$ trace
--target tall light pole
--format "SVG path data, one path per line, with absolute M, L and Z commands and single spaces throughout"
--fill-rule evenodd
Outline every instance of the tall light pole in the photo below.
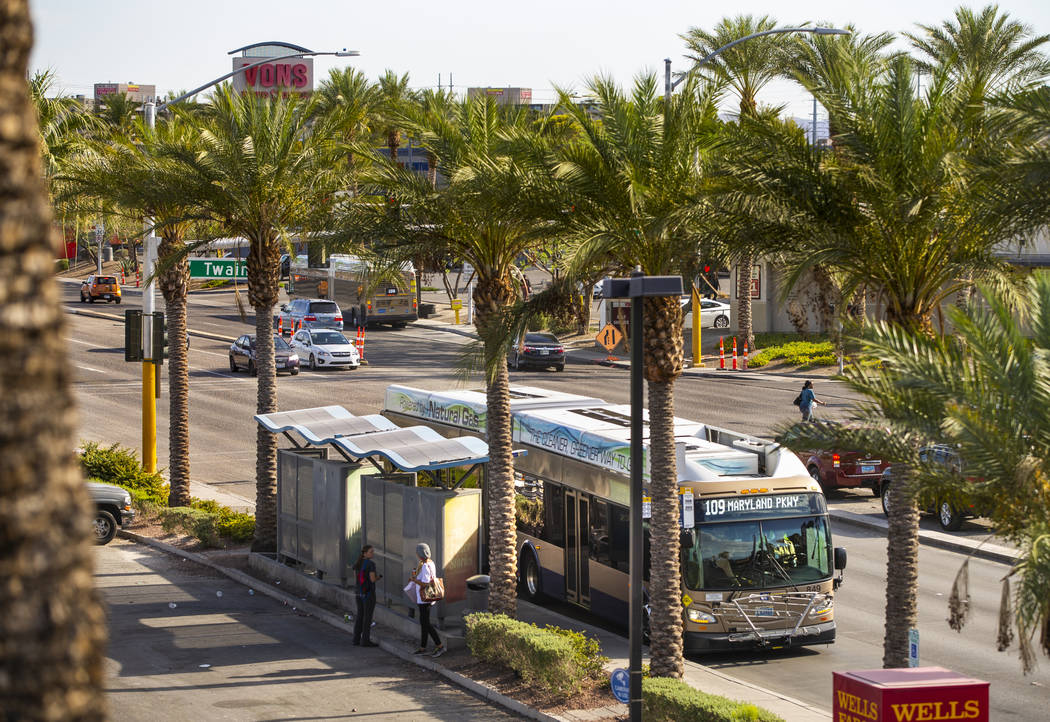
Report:
M 147 234 L 144 251 L 143 268 L 145 283 L 142 292 L 142 447 L 143 467 L 149 473 L 155 472 L 157 463 L 156 446 L 156 424 L 157 368 L 154 363 L 152 344 L 152 324 L 155 307 L 155 266 L 157 259 L 158 240 L 153 231 L 153 219 L 146 218 Z M 299 57 L 331 56 L 342 57 L 358 56 L 360 51 L 303 51 L 276 57 L 267 57 L 234 70 L 208 82 L 174 99 L 158 104 L 151 100 L 144 104 L 144 114 L 147 127 L 151 130 L 155 128 L 156 113 L 169 106 L 183 101 L 240 73 L 262 65 Z
M 734 40 L 718 48 L 696 62 L 689 72 L 680 74 L 676 79 L 672 79 L 671 58 L 665 58 L 665 118 L 670 109 L 671 97 L 675 88 L 692 73 L 696 71 L 710 60 L 727 50 L 746 41 L 769 35 L 793 33 L 809 33 L 817 35 L 851 35 L 851 31 L 822 27 L 785 27 L 758 32 Z M 692 353 L 694 366 L 700 365 L 701 353 L 701 332 L 700 295 L 695 283 L 691 283 L 691 304 L 693 316 L 692 325 Z M 814 106 L 814 145 L 816 141 L 815 112 Z

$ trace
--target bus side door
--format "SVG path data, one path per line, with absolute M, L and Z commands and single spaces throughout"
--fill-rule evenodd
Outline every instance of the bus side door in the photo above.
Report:
M 588 496 L 579 492 L 566 489 L 565 496 L 565 574 L 566 600 L 586 607 L 590 606 L 590 586 L 589 575 L 590 553 L 589 545 L 590 537 L 588 526 L 590 514 Z

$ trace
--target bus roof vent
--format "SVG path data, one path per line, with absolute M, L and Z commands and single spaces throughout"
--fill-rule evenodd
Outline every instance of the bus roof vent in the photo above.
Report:
M 625 428 L 630 428 L 630 416 L 624 413 L 605 408 L 578 408 L 571 411 L 582 416 Z M 643 426 L 648 424 L 643 421 Z

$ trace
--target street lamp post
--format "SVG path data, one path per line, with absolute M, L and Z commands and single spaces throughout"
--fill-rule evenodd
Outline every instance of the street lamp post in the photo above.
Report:
M 642 713 L 642 639 L 644 599 L 643 592 L 643 570 L 644 558 L 642 508 L 643 504 L 643 372 L 644 368 L 643 343 L 644 299 L 650 297 L 681 297 L 683 286 L 681 276 L 646 276 L 637 267 L 629 279 L 606 278 L 603 283 L 603 298 L 629 298 L 631 302 L 630 341 L 631 355 L 630 378 L 631 417 L 629 555 L 629 681 L 629 709 L 632 722 L 640 722 Z
M 153 231 L 153 220 L 148 218 L 146 222 L 147 235 L 145 241 L 143 264 L 145 284 L 142 290 L 142 411 L 143 467 L 149 473 L 156 472 L 156 405 L 157 387 L 155 375 L 157 371 L 153 361 L 152 337 L 152 324 L 155 307 L 155 266 L 157 259 L 158 240 Z M 267 57 L 234 70 L 208 82 L 174 99 L 158 104 L 151 100 L 144 103 L 144 117 L 147 127 L 152 130 L 155 126 L 157 112 L 191 97 L 240 73 L 262 65 L 292 58 L 323 56 L 350 57 L 360 55 L 359 51 L 349 51 L 345 49 L 339 51 L 303 51 L 277 57 Z
M 727 50 L 746 41 L 769 35 L 793 33 L 809 33 L 817 35 L 851 35 L 851 31 L 824 27 L 785 27 L 758 32 L 734 40 L 718 48 L 696 62 L 691 71 L 680 74 L 677 79 L 672 79 L 671 58 L 665 58 L 665 117 L 670 108 L 671 98 L 674 89 L 693 72 L 715 57 Z M 692 353 L 694 366 L 700 365 L 701 355 L 701 332 L 700 295 L 695 283 L 691 283 L 691 305 L 693 313 L 692 328 Z M 815 108 L 814 111 L 814 145 L 816 141 L 815 120 Z

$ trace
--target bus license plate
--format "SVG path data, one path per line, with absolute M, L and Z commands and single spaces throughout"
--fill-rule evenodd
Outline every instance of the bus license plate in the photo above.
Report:
M 761 617 L 774 617 L 775 615 L 773 607 L 758 607 L 756 610 L 756 616 Z
M 861 473 L 874 473 L 875 469 L 874 465 L 861 465 L 860 470 Z

